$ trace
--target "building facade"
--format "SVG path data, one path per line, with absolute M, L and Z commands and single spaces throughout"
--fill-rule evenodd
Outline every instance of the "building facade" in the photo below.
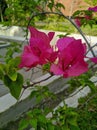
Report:
M 62 9 L 62 12 L 66 13 L 65 14 L 65 15 L 70 16 L 77 10 L 80 9 L 78 10 L 83 10 L 88 8 L 90 6 L 83 0 L 56 0 L 56 1 L 61 3 L 65 6 L 65 10 L 63 11 Z

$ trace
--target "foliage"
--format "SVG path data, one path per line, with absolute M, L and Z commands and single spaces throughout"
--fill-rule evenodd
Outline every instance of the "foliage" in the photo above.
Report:
M 4 14 L 0 14 L 0 15 L 4 15 L 7 17 L 4 17 L 3 21 L 2 19 L 2 24 L 7 25 L 14 25 L 23 26 L 27 26 L 28 23 L 31 17 L 34 13 L 39 13 L 37 12 L 47 10 L 48 7 L 51 10 L 53 10 L 53 7 L 56 6 L 57 9 L 64 8 L 65 8 L 64 5 L 58 2 L 57 1 L 56 5 L 54 0 L 29 0 L 28 1 L 24 0 L 23 1 L 21 0 L 14 0 L 16 1 L 10 0 L 6 0 L 7 7 L 6 8 Z M 38 21 L 40 19 L 42 20 L 46 18 L 44 14 L 44 17 L 40 15 L 38 17 Z M 33 21 L 30 22 L 33 24 L 34 24 L 34 18 Z
M 80 119 L 79 117 L 77 109 L 67 107 L 64 102 L 64 106 L 58 108 L 54 110 L 50 109 L 50 107 L 44 105 L 49 99 L 54 100 L 56 96 L 51 92 L 50 92 L 48 87 L 39 85 L 38 84 L 50 78 L 55 75 L 59 75 L 66 79 L 68 77 L 72 79 L 68 82 L 75 91 L 75 86 L 80 87 L 80 86 L 84 87 L 88 85 L 90 88 L 92 93 L 96 93 L 96 88 L 94 83 L 90 79 L 92 75 L 88 70 L 88 64 L 86 60 L 83 59 L 87 58 L 91 63 L 91 61 L 97 64 L 97 57 L 95 57 L 94 53 L 89 44 L 85 38 L 82 31 L 81 32 L 80 26 L 84 26 L 89 25 L 92 29 L 94 22 L 95 24 L 95 19 L 92 19 L 92 15 L 93 11 L 86 10 L 78 11 L 74 13 L 73 17 L 78 19 L 80 23 L 79 26 L 72 19 L 67 17 L 61 12 L 60 13 L 61 8 L 65 9 L 64 5 L 60 3 L 53 0 L 30 0 L 26 1 L 26 0 L 22 1 L 18 0 L 12 1 L 14 0 L 7 0 L 8 7 L 5 12 L 7 17 L 5 22 L 2 23 L 5 25 L 17 25 L 28 26 L 30 33 L 29 44 L 25 46 L 23 52 L 21 56 L 15 56 L 21 52 L 21 49 L 18 49 L 22 46 L 12 43 L 6 54 L 4 63 L 0 63 L 0 78 L 9 89 L 12 96 L 18 100 L 19 100 L 22 95 L 22 90 L 26 91 L 25 90 L 31 87 L 31 93 L 30 98 L 35 97 L 37 103 L 35 107 L 24 115 L 23 119 L 19 122 L 19 130 L 24 130 L 31 127 L 35 128 L 35 130 L 74 130 L 87 129 L 84 124 L 84 128 L 80 126 L 81 117 Z M 79 38 L 78 40 L 72 37 L 66 36 L 69 34 L 64 35 L 60 35 L 57 41 L 55 47 L 50 44 L 55 32 L 50 32 L 46 34 L 40 31 L 35 28 L 30 26 L 35 24 L 33 20 L 36 15 L 39 20 L 45 19 L 48 14 L 56 14 L 60 16 L 58 18 L 62 17 L 67 19 L 79 32 L 83 37 L 86 43 L 87 44 L 83 44 Z M 50 76 L 44 80 L 33 82 L 32 83 L 28 82 L 24 84 L 24 77 L 18 72 L 21 68 L 25 67 L 29 70 L 38 66 L 36 65 L 41 65 L 43 70 L 49 72 Z M 86 57 L 87 50 L 85 46 L 89 46 L 89 48 L 94 57 Z M 47 117 L 47 115 L 50 111 L 52 115 L 51 117 Z M 89 117 L 86 110 L 85 108 L 86 116 Z M 80 22 L 80 18 L 81 16 L 84 17 Z M 89 110 L 89 116 L 92 114 Z M 95 4 L 95 1 L 92 2 Z
M 17 67 L 20 61 L 20 58 L 18 57 L 15 58 L 10 60 L 7 64 L 2 64 L 1 62 L 0 67 L 0 74 L 1 74 L 0 78 L 9 89 L 11 94 L 17 99 L 19 98 L 22 88 L 23 84 L 23 76 L 17 72 L 18 68 L 19 67 Z
M 78 115 L 77 114 L 72 108 L 67 108 L 65 105 L 64 107 L 60 107 L 56 110 L 53 113 L 52 117 L 50 118 L 46 118 L 45 115 L 45 110 L 35 109 L 33 111 L 29 111 L 27 114 L 26 119 L 25 117 L 22 121 L 21 119 L 19 130 L 23 130 L 29 126 L 31 126 L 36 129 L 40 130 L 44 129 L 45 130 L 65 130 L 63 129 L 68 130 L 72 130 L 74 129 L 79 130 L 77 123 L 77 119 Z M 65 124 L 67 125 L 64 125 Z
M 80 103 L 78 108 L 78 112 L 80 116 L 79 116 L 78 120 L 78 124 L 80 128 L 80 130 L 84 130 L 82 129 L 87 130 L 96 130 L 97 128 L 97 123 L 96 125 L 97 119 L 96 115 L 97 113 L 97 89 L 96 92 L 94 92 L 90 93 L 87 97 L 83 98 L 80 99 L 79 102 Z
M 70 85 L 69 91 L 74 91 L 75 89 L 75 88 L 79 88 L 81 85 L 84 89 L 84 87 L 89 86 L 92 92 L 95 92 L 96 90 L 96 86 L 95 85 L 91 80 L 92 75 L 91 71 L 88 71 L 88 72 L 81 75 L 77 77 L 73 78 L 72 78 L 68 81 L 68 85 L 69 83 Z M 76 87 L 74 87 L 74 86 L 75 86 Z
M 30 99 L 31 98 L 35 97 L 36 98 L 36 102 L 39 104 L 40 102 L 40 105 L 43 101 L 44 102 L 49 99 L 54 100 L 55 96 L 54 93 L 50 92 L 50 91 L 47 86 L 35 86 L 35 87 L 34 91 L 32 88 L 32 91 L 30 95 Z
M 18 99 L 22 89 L 23 83 L 23 79 L 22 75 L 18 73 L 18 75 L 17 73 L 14 77 L 13 73 L 10 77 L 12 78 L 10 78 L 6 75 L 5 74 L 3 81 L 4 79 L 4 83 L 10 90 L 10 92 L 12 95 L 13 96 L 17 99 Z M 12 80 L 11 81 L 11 79 L 12 79 Z

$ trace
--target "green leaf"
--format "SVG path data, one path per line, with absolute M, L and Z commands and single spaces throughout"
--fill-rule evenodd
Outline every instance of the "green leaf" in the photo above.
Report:
M 37 90 L 33 90 L 30 95 L 30 98 L 32 98 L 36 96 L 37 94 Z
M 30 124 L 29 123 L 27 120 L 23 119 L 22 119 L 19 124 L 19 129 L 17 130 L 24 130 L 26 128 L 28 128 L 26 127 Z
M 70 128 L 67 128 L 69 127 L 65 124 L 62 128 L 62 130 L 70 130 Z
M 97 89 L 94 83 L 90 80 L 89 79 L 87 83 L 86 81 L 86 85 L 88 85 L 92 92 L 96 92 L 97 90 Z
M 47 125 L 47 130 L 55 130 L 55 126 L 53 124 L 49 123 Z
M 77 126 L 77 120 L 74 118 L 72 118 L 68 120 L 68 123 L 72 125 Z
M 17 77 L 16 81 L 12 81 L 6 74 L 4 77 L 4 83 L 10 90 L 10 92 L 14 98 L 15 97 L 17 100 L 19 98 L 23 84 L 23 76 L 22 75 L 18 73 L 17 76 Z
M 65 9 L 65 6 L 61 3 L 57 3 L 56 6 L 57 8 L 61 8 Z
M 78 126 L 75 126 L 71 125 L 70 128 L 70 130 L 80 130 Z
M 59 128 L 61 127 L 58 125 L 56 125 L 55 128 L 55 130 L 63 130 Z M 64 130 L 66 130 L 65 128 Z
M 43 65 L 42 70 L 45 71 L 49 71 L 50 69 L 50 63 L 46 63 L 48 64 Z
M 19 57 L 14 57 L 16 58 L 12 59 L 8 62 L 9 66 L 11 66 L 15 68 L 18 68 L 18 66 L 20 62 L 21 58 Z
M 44 95 L 37 95 L 36 98 L 36 102 L 39 103 L 44 99 Z
M 55 3 L 49 3 L 48 6 L 51 11 L 53 10 L 54 4 Z
M 16 58 L 10 60 L 8 63 L 6 69 L 7 67 L 7 74 L 12 81 L 16 81 L 17 77 L 17 74 L 18 66 L 20 62 L 20 57 L 16 57 Z
M 31 126 L 32 124 L 32 127 L 36 129 L 37 127 L 37 119 L 33 118 L 35 119 L 31 119 L 30 122 Z
M 0 78 L 2 81 L 3 78 L 3 74 L 4 76 L 2 69 L 0 69 Z
M 69 33 L 65 33 L 67 34 L 62 34 L 56 35 L 60 38 L 63 38 L 71 34 Z
M 72 111 L 70 113 L 69 111 L 68 119 L 67 120 L 70 125 L 77 126 L 77 115 L 78 117 L 77 113 L 76 113 Z
M 44 124 L 46 124 L 47 119 L 46 119 L 45 115 L 39 115 L 38 118 L 39 122 L 40 122 Z
M 0 79 L 3 80 L 4 73 L 3 66 L 4 68 L 3 64 L 0 64 Z
M 15 69 L 13 67 L 12 69 L 10 68 L 8 72 L 8 74 L 9 78 L 13 81 L 16 81 L 17 77 L 17 73 Z
M 40 115 L 41 111 L 41 110 L 36 108 L 36 109 L 33 110 L 33 115 Z

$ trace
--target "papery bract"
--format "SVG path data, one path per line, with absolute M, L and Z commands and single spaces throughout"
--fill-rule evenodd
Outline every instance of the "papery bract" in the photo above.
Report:
M 97 57 L 92 57 L 94 58 L 90 58 L 91 61 L 97 64 Z
M 50 71 L 57 75 L 64 75 L 62 76 L 67 77 L 78 76 L 87 71 L 88 71 L 88 64 L 84 61 L 85 55 L 84 57 L 86 50 L 86 46 L 84 43 L 83 45 L 80 39 L 78 40 L 75 39 L 70 37 L 66 37 L 64 38 L 59 39 L 57 43 L 58 51 L 58 63 L 56 64 L 52 64 L 51 69 L 50 67 Z
M 85 19 L 87 20 L 91 20 L 92 19 L 92 15 L 85 15 Z
M 74 20 L 77 26 L 80 27 L 81 27 L 81 20 L 78 18 L 77 18 Z
M 39 64 L 40 65 L 42 65 L 48 62 L 54 62 L 57 56 L 57 52 L 54 52 L 53 48 L 51 47 L 50 42 L 52 39 L 54 35 L 54 32 L 50 32 L 47 34 L 46 34 L 43 32 L 39 31 L 33 27 L 29 27 L 30 33 L 31 37 L 30 35 L 29 45 L 26 45 L 24 48 L 23 53 L 21 57 L 21 62 L 19 66 L 20 68 L 24 67 L 28 67 L 29 68 L 34 67 Z
M 36 56 L 34 54 L 31 49 L 29 45 L 27 46 L 25 46 L 23 52 L 23 54 L 21 56 L 21 63 L 19 64 L 19 68 L 28 67 L 26 68 L 31 68 L 33 66 L 34 67 L 38 64 L 39 60 L 40 59 Z
M 82 26 L 82 19 L 80 18 L 75 18 L 75 20 L 74 20 L 77 26 L 80 27 Z M 92 15 L 86 15 L 82 18 L 87 21 L 87 20 L 91 20 L 92 19 Z
M 93 7 L 89 7 L 88 10 L 95 12 L 97 12 L 97 6 Z
M 50 41 L 52 40 L 55 33 L 56 32 L 50 32 L 47 34 L 38 30 L 35 28 L 30 26 L 29 28 L 28 26 L 29 32 L 30 30 L 30 34 L 31 36 L 29 37 L 34 38 L 38 38 L 44 40 L 42 41 L 46 41 L 44 42 L 50 45 Z

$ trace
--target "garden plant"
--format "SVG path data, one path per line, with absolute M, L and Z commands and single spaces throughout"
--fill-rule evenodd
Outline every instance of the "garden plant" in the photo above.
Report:
M 9 47 L 9 49 L 5 57 L 5 62 L 0 64 L 0 78 L 3 82 L 9 89 L 12 96 L 17 99 L 17 104 L 26 89 L 31 88 L 31 93 L 30 98 L 36 97 L 37 105 L 32 109 L 31 109 L 20 118 L 18 122 L 18 130 L 24 130 L 32 128 L 36 130 L 96 130 L 97 126 L 87 127 L 89 126 L 81 126 L 82 119 L 84 115 L 88 118 L 88 116 L 84 114 L 80 119 L 79 117 L 81 108 L 84 108 L 85 103 L 88 103 L 94 97 L 96 103 L 96 99 L 97 89 L 94 82 L 91 81 L 90 78 L 95 75 L 96 76 L 97 57 L 94 49 L 97 45 L 96 40 L 94 45 L 92 47 L 81 28 L 89 25 L 91 29 L 95 23 L 96 25 L 97 8 L 96 4 L 96 0 L 90 1 L 93 5 L 85 10 L 78 10 L 71 15 L 73 16 L 67 16 L 60 10 L 65 10 L 65 5 L 59 2 L 55 2 L 54 0 L 48 0 L 32 1 L 32 5 L 30 0 L 22 3 L 22 1 L 18 1 L 12 5 L 16 4 L 13 9 L 6 13 L 6 22 L 2 21 L 6 26 L 12 21 L 12 25 L 18 21 L 20 19 L 20 23 L 23 21 L 23 25 L 27 26 L 26 30 L 26 34 L 25 39 L 28 40 L 28 44 L 24 46 L 23 51 L 19 53 L 17 57 L 13 57 L 14 52 L 19 52 L 20 45 L 14 46 L 12 44 L 13 50 Z M 57 99 L 57 96 L 51 92 L 47 86 L 38 85 L 44 81 L 45 81 L 54 76 L 54 75 L 59 76 L 65 79 L 70 78 L 69 82 L 71 91 L 70 93 L 74 91 L 78 87 L 82 86 L 81 90 L 88 85 L 90 87 L 92 94 L 89 94 L 91 98 L 87 97 L 87 101 L 80 100 L 81 103 L 79 107 L 75 108 L 69 107 L 64 102 L 64 106 L 61 106 L 54 110 L 52 105 L 45 104 L 49 100 L 53 101 Z M 35 25 L 35 19 L 40 20 L 47 19 L 45 18 L 53 15 L 59 17 L 63 17 L 63 20 L 68 20 L 77 30 L 84 40 L 83 43 L 81 39 L 77 39 L 71 36 L 66 33 L 66 35 L 57 35 L 58 40 L 52 45 L 51 43 L 55 36 L 56 32 L 50 31 L 47 33 L 39 30 Z M 48 77 L 38 81 L 34 82 L 30 82 L 30 80 L 24 81 L 23 75 L 19 71 L 24 68 L 26 72 L 30 71 L 31 69 L 39 67 L 39 65 L 43 72 L 49 73 Z M 16 12 L 16 7 L 21 11 L 17 12 L 16 15 L 12 14 Z M 49 112 L 53 113 L 51 117 L 47 117 Z M 88 111 L 94 111 L 96 114 L 96 108 Z M 8 0 L 10 6 L 12 0 Z M 28 15 L 25 19 L 24 13 Z M 17 13 L 21 13 L 20 17 L 16 17 L 20 15 Z M 28 38 L 28 33 L 30 33 L 30 37 Z M 91 56 L 87 55 L 91 52 Z M 94 122 L 97 121 L 95 118 Z M 64 101 L 64 98 L 61 100 Z M 26 19 L 24 22 L 23 20 Z

